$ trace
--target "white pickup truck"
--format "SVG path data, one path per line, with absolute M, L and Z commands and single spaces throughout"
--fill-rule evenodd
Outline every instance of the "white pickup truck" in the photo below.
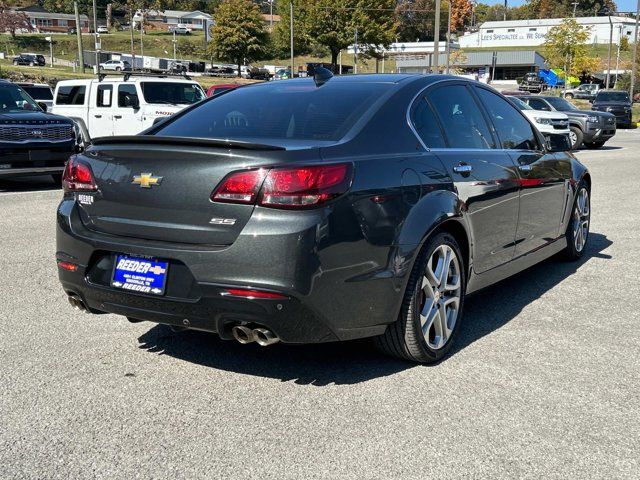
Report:
M 51 112 L 71 118 L 78 124 L 85 141 L 98 137 L 118 135 L 134 135 L 152 126 L 157 119 L 169 116 L 194 103 L 206 98 L 206 94 L 197 82 L 181 78 L 159 77 L 139 77 L 119 76 L 114 78 L 66 80 L 57 83 Z

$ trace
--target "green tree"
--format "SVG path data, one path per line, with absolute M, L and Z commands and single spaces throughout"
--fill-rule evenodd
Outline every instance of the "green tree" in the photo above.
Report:
M 268 43 L 268 35 L 264 27 L 259 7 L 249 0 L 223 0 L 214 13 L 215 24 L 212 29 L 212 39 L 209 45 L 209 54 L 218 59 L 235 63 L 238 67 L 238 75 L 240 75 L 240 68 L 244 61 L 253 61 L 259 59 L 265 54 Z
M 547 61 L 554 67 L 562 67 L 568 74 L 579 76 L 590 73 L 597 68 L 598 63 L 598 59 L 589 56 L 586 42 L 590 36 L 590 28 L 581 26 L 574 18 L 567 18 L 560 24 L 550 29 L 547 34 L 544 46 Z

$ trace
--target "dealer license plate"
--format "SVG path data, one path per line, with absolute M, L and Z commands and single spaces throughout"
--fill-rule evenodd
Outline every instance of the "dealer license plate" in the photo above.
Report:
M 116 257 L 111 286 L 121 289 L 136 292 L 155 295 L 163 295 L 165 291 L 166 282 L 168 267 L 168 262 L 155 259 L 118 254 Z

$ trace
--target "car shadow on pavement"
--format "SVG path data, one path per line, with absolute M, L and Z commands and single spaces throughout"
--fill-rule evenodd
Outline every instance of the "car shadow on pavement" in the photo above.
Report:
M 369 340 L 307 345 L 288 345 L 278 344 L 265 348 L 255 344 L 241 345 L 235 342 L 219 340 L 218 335 L 195 331 L 173 332 L 168 326 L 156 325 L 138 338 L 140 348 L 152 353 L 166 355 L 200 365 L 238 373 L 295 382 L 302 385 L 326 386 L 332 384 L 354 384 L 394 374 L 410 368 L 420 368 L 413 364 L 385 356 L 378 352 Z M 547 261 L 468 298 L 465 309 L 465 320 L 451 354 L 453 355 L 479 339 L 500 328 L 520 313 L 523 308 L 575 272 L 583 264 L 593 257 L 611 258 L 601 252 L 613 243 L 603 235 L 591 232 L 587 254 L 578 262 L 567 263 L 551 259 Z
M 41 191 L 60 190 L 62 186 L 58 183 L 56 183 L 48 174 L 43 176 L 21 177 L 0 179 L 0 193 L 17 192 L 36 192 Z

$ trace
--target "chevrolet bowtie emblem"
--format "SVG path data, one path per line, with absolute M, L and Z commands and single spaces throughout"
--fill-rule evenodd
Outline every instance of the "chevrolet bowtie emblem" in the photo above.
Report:
M 138 176 L 134 176 L 133 179 L 132 184 L 138 185 L 142 188 L 150 188 L 154 185 L 159 185 L 161 182 L 163 177 L 155 177 L 150 173 L 142 173 Z

